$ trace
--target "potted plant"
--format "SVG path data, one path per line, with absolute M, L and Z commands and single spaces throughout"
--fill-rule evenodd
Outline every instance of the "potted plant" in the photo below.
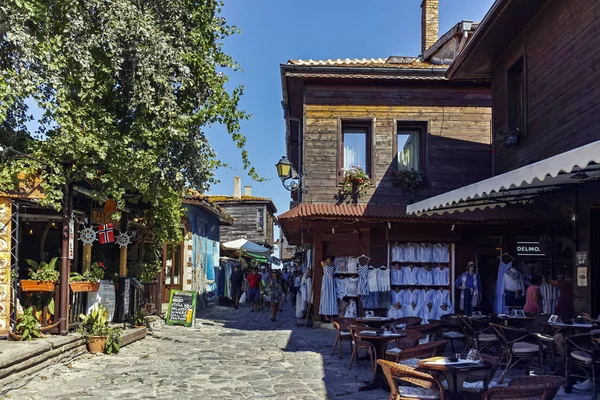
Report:
M 41 329 L 41 325 L 38 318 L 34 314 L 33 307 L 28 307 L 18 319 L 17 322 L 15 335 L 11 333 L 11 337 L 14 339 L 24 341 L 29 341 L 35 338 L 39 338 L 43 336 Z
M 343 202 L 349 196 L 355 204 L 358 200 L 358 199 L 365 195 L 371 183 L 370 177 L 365 173 L 361 167 L 352 166 L 349 170 L 344 173 L 344 179 L 336 197 L 339 202 Z
M 415 190 L 422 184 L 423 178 L 421 172 L 417 170 L 413 169 L 405 169 L 401 170 L 392 172 L 393 182 L 393 186 L 397 188 L 403 188 L 409 191 L 411 199 L 414 198 Z
M 69 285 L 73 293 L 74 292 L 91 292 L 99 290 L 99 281 L 104 277 L 105 271 L 105 267 L 103 263 L 99 262 L 95 262 L 91 265 L 90 269 L 82 274 L 73 271 L 70 275 L 70 281 Z
M 121 329 L 117 328 L 108 327 L 108 311 L 101 305 L 96 305 L 88 315 L 82 314 L 80 316 L 81 322 L 78 328 L 78 332 L 82 334 L 87 340 L 87 347 L 89 352 L 93 354 L 100 353 L 112 354 L 118 352 L 120 348 L 119 341 Z
M 43 262 L 38 263 L 30 259 L 26 259 L 26 263 L 31 267 L 28 272 L 30 280 L 20 280 L 21 287 L 24 292 L 53 292 L 60 275 L 56 268 L 56 263 L 59 257 L 55 257 L 49 263 Z
M 141 309 L 138 313 L 131 317 L 130 321 L 133 328 L 141 328 L 146 327 L 145 319 L 145 315 Z

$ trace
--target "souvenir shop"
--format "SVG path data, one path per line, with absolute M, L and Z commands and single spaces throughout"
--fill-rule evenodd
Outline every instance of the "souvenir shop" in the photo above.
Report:
M 455 287 L 454 282 L 465 271 L 468 262 L 482 263 L 484 254 L 495 261 L 494 283 L 498 272 L 500 251 L 513 252 L 518 237 L 523 235 L 540 237 L 552 221 L 539 219 L 532 214 L 511 209 L 486 210 L 431 217 L 409 217 L 398 207 L 385 207 L 386 215 L 370 205 L 364 212 L 375 210 L 380 215 L 358 218 L 354 215 L 346 217 L 336 214 L 328 217 L 321 209 L 318 215 L 312 216 L 302 204 L 278 217 L 281 227 L 291 244 L 311 249 L 312 281 L 312 319 L 325 322 L 334 317 L 361 316 L 370 311 L 379 316 L 420 316 L 425 323 L 430 319 L 439 319 L 442 315 L 459 311 L 460 292 Z M 480 243 L 488 237 L 498 238 L 498 242 L 483 250 Z

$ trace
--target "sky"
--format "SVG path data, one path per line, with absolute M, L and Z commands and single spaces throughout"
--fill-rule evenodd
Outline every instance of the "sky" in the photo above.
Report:
M 252 186 L 252 195 L 272 198 L 280 214 L 289 209 L 290 195 L 277 176 L 275 165 L 285 153 L 285 124 L 283 116 L 280 65 L 290 59 L 383 58 L 391 56 L 416 56 L 420 54 L 421 32 L 421 0 L 225 0 L 223 15 L 229 23 L 237 26 L 242 32 L 225 40 L 224 50 L 240 64 L 242 72 L 228 72 L 231 86 L 244 85 L 246 90 L 239 106 L 253 115 L 250 120 L 241 122 L 242 132 L 247 138 L 247 147 L 251 161 L 265 181 L 260 183 L 252 180 L 243 169 L 240 153 L 223 127 L 213 126 L 206 133 L 219 158 L 232 167 L 217 170 L 216 178 L 221 181 L 210 189 L 209 194 L 233 195 L 233 176 L 241 176 L 242 186 Z M 461 20 L 481 21 L 494 0 L 440 0 L 440 36 Z M 275 238 L 280 237 L 277 229 Z

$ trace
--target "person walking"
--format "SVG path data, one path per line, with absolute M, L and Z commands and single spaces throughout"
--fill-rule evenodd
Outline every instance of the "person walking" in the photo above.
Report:
M 230 277 L 230 291 L 231 297 L 233 301 L 233 305 L 235 310 L 239 310 L 239 302 L 242 292 L 242 288 L 244 280 L 244 275 L 240 267 L 242 266 L 236 265 Z
M 531 285 L 527 288 L 525 298 L 526 296 L 526 302 L 523 311 L 526 313 L 536 313 L 538 314 L 542 312 L 542 300 L 540 288 L 541 282 L 541 278 L 538 276 L 534 276 L 532 279 Z
M 252 273 L 247 276 L 247 280 L 248 288 L 247 296 L 251 306 L 251 312 L 259 310 L 260 294 L 260 285 L 262 278 L 257 269 L 253 269 Z
M 460 302 L 460 308 L 464 313 L 466 315 L 472 315 L 473 311 L 479 304 L 481 296 L 480 290 L 481 286 L 481 282 L 479 276 L 476 272 L 475 262 L 469 261 L 467 267 L 467 271 L 460 275 L 455 284 L 457 288 L 461 291 Z
M 290 286 L 290 275 L 287 269 L 288 268 L 284 268 L 282 274 L 282 288 L 284 295 L 284 301 L 287 302 L 287 297 L 289 292 Z
M 278 311 L 281 311 L 280 306 L 283 302 L 283 292 L 281 286 L 281 278 L 277 272 L 273 272 L 267 283 L 267 292 L 269 297 L 270 303 L 271 317 L 271 321 L 276 321 L 276 316 Z

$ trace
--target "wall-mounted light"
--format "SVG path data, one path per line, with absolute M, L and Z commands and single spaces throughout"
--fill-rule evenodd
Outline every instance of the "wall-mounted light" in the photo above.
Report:
M 577 214 L 573 213 L 571 216 L 571 221 L 572 223 L 576 223 L 577 221 Z
M 29 235 L 33 235 L 33 229 L 30 229 L 29 231 Z
M 292 163 L 288 160 L 286 156 L 282 156 L 282 157 L 276 165 L 278 175 L 282 182 L 282 185 L 288 190 L 293 192 L 294 191 L 301 190 L 302 177 L 297 173 L 293 169 Z M 291 180 L 289 183 L 285 182 Z

